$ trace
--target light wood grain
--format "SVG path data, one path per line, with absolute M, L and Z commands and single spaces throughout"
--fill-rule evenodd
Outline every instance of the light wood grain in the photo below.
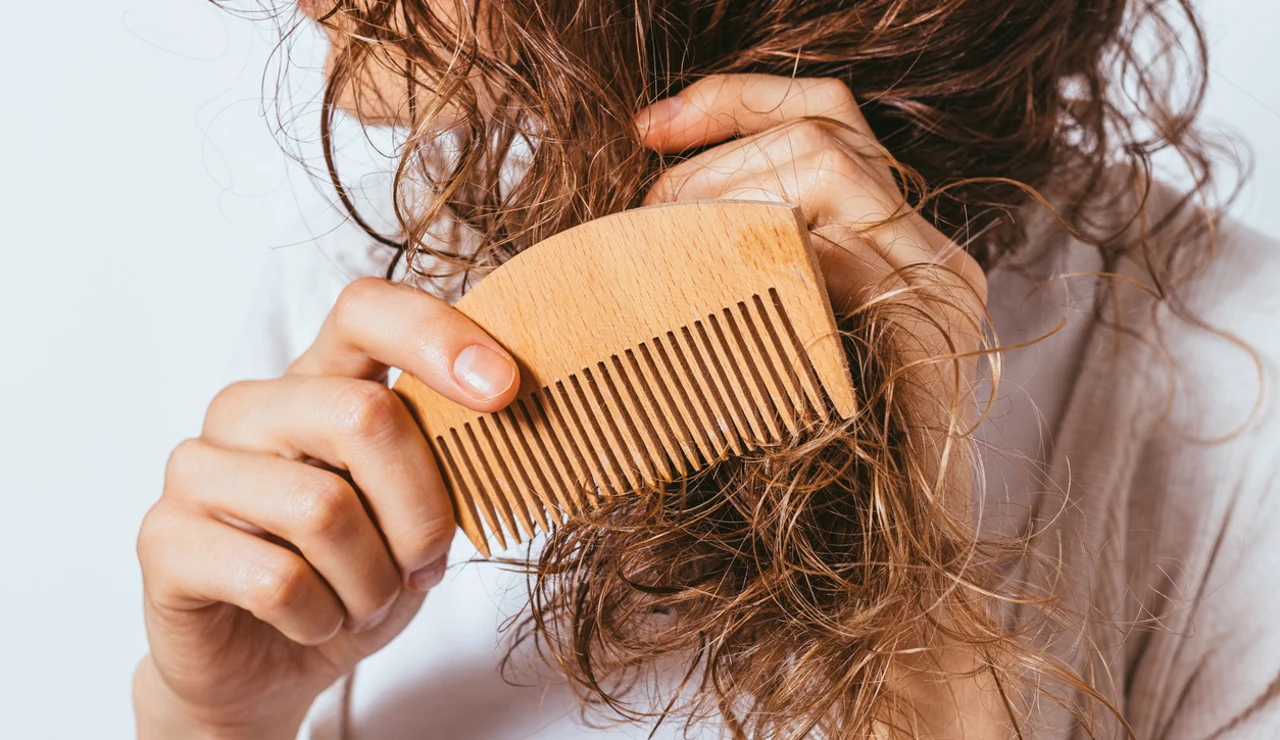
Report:
M 720 459 L 785 440 L 833 411 L 846 419 L 856 410 L 851 377 L 805 223 L 795 207 L 770 203 L 715 201 L 640 208 L 591 221 L 532 246 L 493 272 L 455 304 L 518 359 L 522 381 L 516 401 L 503 411 L 484 415 L 447 400 L 405 373 L 394 386 L 414 413 L 436 455 L 454 503 L 459 524 L 483 555 L 491 554 L 488 531 L 500 550 L 550 528 L 605 495 L 621 495 L 649 483 L 675 480 Z

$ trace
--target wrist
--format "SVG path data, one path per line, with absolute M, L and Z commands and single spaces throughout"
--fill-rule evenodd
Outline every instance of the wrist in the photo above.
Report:
M 167 740 L 175 738 L 209 740 L 295 740 L 309 706 L 281 708 L 277 711 L 263 712 L 269 716 L 250 719 L 220 716 L 215 712 L 194 707 L 173 692 L 158 671 L 149 654 L 136 669 L 133 684 L 133 700 L 139 740 Z

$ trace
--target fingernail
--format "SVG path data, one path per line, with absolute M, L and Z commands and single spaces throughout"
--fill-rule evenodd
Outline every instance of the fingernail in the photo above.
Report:
M 359 633 L 371 630 L 381 625 L 387 619 L 399 597 L 399 590 L 388 601 L 388 602 L 371 615 L 364 620 L 351 626 L 350 631 L 354 633 Z
M 654 126 L 668 122 L 675 117 L 684 103 L 683 95 L 676 95 L 658 101 L 641 110 L 636 117 L 637 125 L 640 137 L 645 137 Z
M 477 344 L 466 347 L 456 357 L 453 367 L 454 378 L 464 390 L 476 400 L 487 401 L 505 392 L 515 380 L 517 372 L 514 363 L 504 355 L 486 346 Z
M 426 592 L 438 585 L 443 579 L 447 564 L 447 557 L 442 557 L 437 560 L 413 573 L 408 577 L 408 586 L 415 591 Z

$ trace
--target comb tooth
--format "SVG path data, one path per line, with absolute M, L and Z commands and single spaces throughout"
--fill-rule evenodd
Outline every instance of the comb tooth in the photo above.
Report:
M 583 451 L 601 460 L 609 481 L 609 493 L 618 493 L 628 489 L 628 478 L 614 454 L 615 446 L 606 436 L 600 424 L 601 413 L 588 398 L 578 374 L 570 375 L 570 384 L 573 390 L 571 398 L 576 404 L 575 409 L 584 428 L 594 443 Z
M 773 394 L 761 376 L 760 366 L 765 360 L 762 347 L 759 355 L 754 354 L 746 342 L 731 307 L 725 307 L 723 311 L 725 324 L 738 350 L 738 357 L 742 358 L 742 363 L 747 369 L 751 380 L 752 396 L 756 401 L 753 407 L 758 420 L 764 427 L 767 441 L 780 441 L 783 437 L 777 423 L 778 412 Z M 740 301 L 738 307 L 746 307 Z
M 611 358 L 616 373 L 630 400 L 630 408 L 635 410 L 633 416 L 639 419 L 644 429 L 646 445 L 657 481 L 666 482 L 672 480 L 675 474 L 672 458 L 673 450 L 667 447 L 665 438 L 658 431 L 653 422 L 656 415 L 652 408 L 652 399 L 646 387 L 644 397 L 637 393 L 636 385 L 645 381 L 635 363 L 634 355 L 629 348 L 626 353 L 630 362 L 630 367 L 624 365 L 619 356 L 615 354 Z M 680 454 L 677 448 L 673 454 Z
M 621 374 L 615 379 L 614 372 L 601 361 L 597 363 L 598 378 L 603 380 L 606 392 L 606 399 L 617 412 L 617 418 L 622 422 L 619 429 L 626 438 L 626 445 L 639 473 L 641 484 L 658 479 L 655 464 L 660 454 L 653 449 L 647 436 L 641 432 L 641 425 L 637 423 L 633 397 L 624 398 L 617 388 L 625 378 Z M 613 354 L 612 358 L 615 363 L 618 357 Z
M 477 459 L 475 451 L 466 444 L 460 437 L 456 428 L 452 428 L 450 432 L 464 466 L 468 473 L 471 484 L 470 488 L 491 531 L 498 542 L 500 548 L 505 549 L 507 545 L 495 503 L 487 491 L 472 461 Z M 467 428 L 469 438 L 473 441 L 474 437 Z
M 725 370 L 701 320 L 694 322 L 692 331 L 687 327 L 682 328 L 682 334 L 689 345 L 696 348 L 694 354 L 696 365 L 705 378 L 712 391 L 714 409 L 718 411 L 718 420 L 736 454 L 741 454 L 750 448 L 751 429 L 746 423 L 739 404 L 729 383 Z
M 500 411 L 489 415 L 508 453 L 504 459 L 511 461 L 510 466 L 503 462 L 504 471 L 508 468 L 514 468 L 518 478 L 516 489 L 512 489 L 509 496 L 519 495 L 523 500 L 524 509 L 532 515 L 535 525 L 545 532 L 550 530 L 540 497 L 534 492 L 546 489 L 546 479 L 541 480 L 541 489 L 535 487 L 533 478 L 527 470 L 532 467 L 532 456 L 526 446 L 522 451 L 511 441 L 516 427 L 514 418 L 509 406 Z M 530 530 L 530 537 L 535 536 L 537 532 Z
M 787 310 L 776 289 L 770 288 L 768 292 L 786 335 L 789 339 L 795 354 L 795 358 L 804 387 L 814 411 L 823 419 L 829 419 L 828 405 L 824 397 L 824 391 L 814 372 L 807 349 L 803 346 L 788 315 Z
M 453 499 L 455 510 L 460 526 L 483 556 L 489 557 L 491 553 L 486 540 L 475 500 L 476 493 L 463 478 L 452 451 L 443 436 L 435 437 L 437 459 L 443 460 L 445 468 L 443 472 L 450 482 L 450 489 L 454 492 Z
M 497 470 L 494 480 L 494 484 L 507 507 L 516 515 L 516 521 L 524 530 L 527 538 L 531 539 L 538 534 L 538 530 L 534 529 L 534 522 L 524 499 L 520 494 L 520 484 L 511 473 L 511 468 L 507 464 L 509 453 L 498 446 L 498 440 L 489 426 L 492 421 L 486 415 L 476 417 L 476 424 L 480 429 L 480 434 L 489 445 L 489 470 Z M 517 544 L 520 541 L 520 532 L 513 530 L 512 534 L 516 535 Z
M 464 428 L 476 454 L 480 469 L 484 476 L 483 480 L 487 483 L 486 489 L 487 497 L 496 509 L 501 522 L 497 527 L 504 530 L 511 538 L 514 544 L 520 544 L 521 540 L 509 500 L 506 495 L 494 472 L 487 453 L 480 443 L 470 422 L 464 424 Z
M 552 496 L 557 488 L 552 467 L 549 471 L 542 457 L 530 442 L 532 427 L 525 414 L 517 412 L 523 407 L 514 402 L 500 412 L 519 455 L 519 461 L 527 473 L 531 485 L 529 493 L 540 524 L 548 533 L 557 521 L 560 505 Z
M 570 395 L 561 381 L 556 381 L 555 385 L 558 392 L 556 397 L 557 407 L 571 426 L 567 427 L 573 432 L 574 447 L 579 455 L 592 470 L 592 487 L 587 490 L 587 501 L 588 505 L 597 500 L 601 492 L 616 484 L 612 480 L 612 474 L 594 451 L 601 448 L 593 443 L 593 439 L 589 434 Z
M 739 302 L 738 306 L 742 319 L 742 323 L 752 340 L 765 371 L 765 379 L 768 384 L 771 397 L 789 434 L 794 435 L 798 432 L 799 415 L 792 401 L 792 394 L 787 382 L 786 374 L 781 369 L 783 359 L 775 354 L 773 342 L 769 340 L 767 327 L 762 334 L 763 320 L 751 310 L 755 304 L 754 300 L 750 308 L 746 302 Z
M 643 342 L 638 346 L 644 363 L 636 363 L 634 354 L 628 349 L 628 354 L 633 364 L 638 366 L 639 376 L 646 388 L 646 395 L 650 398 L 656 398 L 661 407 L 661 412 L 656 416 L 674 445 L 671 457 L 676 462 L 681 473 L 686 473 L 699 466 L 700 454 L 695 436 L 690 431 L 682 411 L 672 394 L 664 375 L 657 365 L 647 344 Z M 657 389 L 657 395 L 650 389 Z M 672 429 L 672 424 L 676 424 L 676 429 Z
M 530 412 L 524 398 L 518 398 L 512 407 L 519 412 L 519 422 L 516 427 L 518 439 L 529 457 L 547 493 L 553 500 L 543 502 L 550 517 L 558 523 L 563 523 L 570 504 L 566 498 L 569 488 L 547 447 L 545 436 L 551 435 L 551 430 L 534 417 Z
M 581 372 L 588 392 L 579 391 L 584 396 L 591 411 L 591 420 L 601 439 L 608 439 L 606 453 L 621 473 L 626 482 L 626 489 L 615 489 L 615 493 L 637 489 L 641 482 L 641 473 L 631 464 L 632 450 L 617 424 L 618 412 L 610 408 L 601 391 L 603 380 L 596 377 L 590 367 L 584 367 Z
M 806 426 L 809 414 L 802 384 L 791 359 L 791 353 L 786 349 L 780 336 L 781 330 L 777 322 L 758 293 L 751 298 L 760 318 L 760 324 L 763 326 L 783 381 L 792 414 L 791 418 L 795 420 L 799 429 Z
M 513 513 L 517 524 L 521 525 L 525 534 L 530 538 L 536 535 L 532 519 L 523 499 L 518 493 L 519 487 L 507 464 L 507 454 L 500 448 L 490 427 L 490 421 L 485 414 L 475 419 L 482 438 L 488 447 L 487 460 L 481 464 L 490 471 L 497 493 L 502 499 L 509 511 Z M 513 526 L 511 532 L 519 544 L 521 539 L 520 534 Z
M 544 387 L 532 395 L 531 399 L 537 418 L 545 422 L 548 433 L 546 438 L 551 444 L 564 471 L 567 486 L 563 493 L 563 498 L 570 513 L 580 511 L 586 504 L 584 492 L 592 488 L 593 477 L 558 409 L 549 389 Z
M 748 359 L 737 355 L 727 341 L 716 314 L 712 313 L 706 318 L 711 330 L 706 332 L 704 324 L 702 331 L 704 342 L 712 346 L 713 352 L 712 358 L 718 362 L 718 369 L 723 379 L 729 387 L 729 399 L 742 422 L 742 437 L 747 448 L 754 449 L 765 443 L 767 438 L 763 422 L 759 417 L 759 408 L 762 401 L 756 397 L 755 388 L 744 382 L 742 365 Z
M 697 444 L 703 460 L 698 465 L 708 464 L 720 457 L 721 442 L 700 401 L 702 392 L 688 371 L 673 334 L 668 332 L 668 341 L 671 345 L 670 354 L 660 337 L 653 338 L 654 345 L 667 373 L 661 378 L 668 388 L 674 388 L 675 394 L 683 403 L 681 409 L 688 421 L 686 429 Z M 670 355 L 674 355 L 681 361 L 679 369 L 671 362 Z
M 703 352 L 692 337 L 692 333 L 687 326 L 681 327 L 679 337 L 683 338 L 685 343 L 683 347 L 688 356 L 692 358 L 691 362 L 686 359 L 685 369 L 702 390 L 699 400 L 708 417 L 710 427 L 719 433 L 722 442 L 718 449 L 717 459 L 729 451 L 741 455 L 744 451 L 733 424 L 725 403 L 710 372 L 707 368 Z

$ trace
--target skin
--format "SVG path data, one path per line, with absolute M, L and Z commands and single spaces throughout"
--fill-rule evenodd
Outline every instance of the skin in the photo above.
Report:
M 232 384 L 209 407 L 201 435 L 178 446 L 168 462 L 162 495 L 142 523 L 137 545 L 144 581 L 145 620 L 151 650 L 137 668 L 133 687 L 139 738 L 293 738 L 316 695 L 402 631 L 442 577 L 455 526 L 451 506 L 427 443 L 399 400 L 384 384 L 388 366 L 402 367 L 442 394 L 477 411 L 497 411 L 513 399 L 518 387 L 516 368 L 503 348 L 442 300 L 409 287 L 363 278 L 344 289 L 311 347 L 279 379 Z M 811 223 L 830 295 L 838 308 L 931 281 L 959 285 L 953 306 L 920 303 L 934 323 L 922 321 L 911 350 L 922 359 L 975 351 L 987 288 L 982 271 L 966 253 L 915 213 L 902 210 L 902 199 L 849 90 L 837 81 L 739 75 L 708 78 L 638 114 L 636 124 L 645 145 L 668 153 L 719 144 L 670 170 L 648 195 L 648 203 L 720 198 L 744 198 L 797 203 Z M 938 737 L 1007 737 L 992 691 L 973 678 L 948 684 L 913 679 L 904 668 L 905 693 L 920 710 L 919 728 Z M 922 379 L 947 398 L 972 381 L 976 360 L 921 366 Z M 958 672 L 977 665 L 969 651 L 940 646 L 939 659 Z M 931 409 L 921 419 L 950 423 Z M 906 215 L 886 226 L 879 223 L 894 212 Z M 811 121 L 820 115 L 841 125 Z

